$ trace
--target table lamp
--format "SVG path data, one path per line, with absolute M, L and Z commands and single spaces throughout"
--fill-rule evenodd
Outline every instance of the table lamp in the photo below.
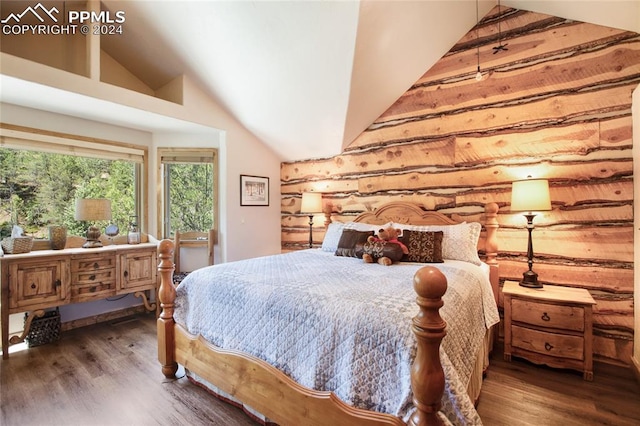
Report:
M 95 221 L 105 221 L 111 219 L 111 201 L 108 199 L 99 198 L 101 199 L 76 199 L 75 220 L 94 222 Z M 99 228 L 93 224 L 89 226 L 86 235 L 86 241 L 82 248 L 95 248 L 103 246 L 99 239 L 101 232 Z
M 301 209 L 301 213 L 308 213 L 309 217 L 309 248 L 313 248 L 313 235 L 312 237 L 313 218 L 314 214 L 322 212 L 322 194 L 314 192 L 303 192 L 302 195 Z
M 527 180 L 516 181 L 512 183 L 511 212 L 523 212 L 527 220 L 528 238 L 528 248 L 527 252 L 528 262 L 528 271 L 523 273 L 523 278 L 520 282 L 520 286 L 532 288 L 543 288 L 542 284 L 538 282 L 538 274 L 533 271 L 533 256 L 532 233 L 534 228 L 533 219 L 536 215 L 536 212 L 551 210 L 551 206 L 548 182 L 546 179 L 525 179 Z

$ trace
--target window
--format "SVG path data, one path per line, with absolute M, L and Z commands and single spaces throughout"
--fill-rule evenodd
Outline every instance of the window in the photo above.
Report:
M 205 232 L 216 227 L 217 189 L 217 149 L 171 149 L 167 148 L 158 150 L 161 166 L 161 172 L 163 201 L 161 206 L 162 232 L 165 238 L 173 238 L 176 230 L 185 231 L 201 231 Z
M 107 198 L 112 200 L 112 223 L 117 224 L 122 233 L 127 231 L 130 215 L 140 216 L 141 179 L 144 162 L 144 150 L 106 143 L 96 143 L 95 139 L 85 140 L 65 135 L 49 133 L 45 135 L 33 129 L 29 131 L 12 131 L 2 127 L 2 146 L 0 150 L 0 232 L 3 237 L 10 235 L 12 225 L 19 224 L 27 234 L 39 238 L 48 238 L 48 225 L 63 224 L 71 235 L 85 235 L 86 225 L 74 219 L 76 198 Z

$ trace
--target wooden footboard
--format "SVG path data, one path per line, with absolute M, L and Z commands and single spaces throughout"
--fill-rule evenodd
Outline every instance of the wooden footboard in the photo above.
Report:
M 192 336 L 173 320 L 176 293 L 172 278 L 174 269 L 173 258 L 174 243 L 166 239 L 161 241 L 158 247 L 160 262 L 158 268 L 161 278 L 159 297 L 161 313 L 157 321 L 158 345 L 158 358 L 162 366 L 162 373 L 169 378 L 175 377 L 178 363 L 281 425 L 388 425 L 403 425 L 404 421 L 394 416 L 354 408 L 345 404 L 331 393 L 312 390 L 299 385 L 278 370 L 259 359 L 236 351 L 227 351 L 217 348 L 198 336 Z M 439 356 L 439 348 L 445 333 L 446 324 L 439 314 L 439 308 L 443 305 L 442 298 L 446 291 L 447 285 L 445 276 L 435 267 L 425 266 L 415 274 L 414 283 L 419 311 L 413 321 L 412 328 L 418 341 L 417 354 L 412 369 L 412 385 L 416 410 L 408 424 L 417 426 L 442 424 L 438 415 L 445 383 L 444 374 Z

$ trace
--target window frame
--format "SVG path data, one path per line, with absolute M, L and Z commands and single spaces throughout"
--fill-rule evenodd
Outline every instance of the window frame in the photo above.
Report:
M 29 151 L 38 151 L 57 154 L 113 160 L 129 161 L 134 163 L 134 200 L 135 210 L 139 220 L 140 229 L 145 233 L 148 226 L 148 208 L 143 208 L 147 203 L 147 172 L 149 168 L 148 159 L 148 147 L 110 140 L 88 137 L 21 126 L 0 123 L 0 147 L 11 149 Z M 48 244 L 49 240 L 41 239 L 42 244 Z
M 218 148 L 184 148 L 162 147 L 157 149 L 157 160 L 158 166 L 157 181 L 158 195 L 157 218 L 158 216 L 157 231 L 158 235 L 162 235 L 162 238 L 172 238 L 168 229 L 170 216 L 167 209 L 171 207 L 167 205 L 168 193 L 169 189 L 166 183 L 166 169 L 165 164 L 170 163 L 212 163 L 213 167 L 212 194 L 212 203 L 213 229 L 218 230 L 218 195 L 219 191 L 218 184 L 219 180 L 218 153 Z

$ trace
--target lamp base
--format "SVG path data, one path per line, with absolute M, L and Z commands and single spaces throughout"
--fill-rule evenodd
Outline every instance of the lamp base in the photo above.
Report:
M 520 282 L 519 285 L 524 287 L 531 288 L 543 288 L 543 287 L 542 283 L 538 282 L 537 277 L 538 279 L 538 274 L 530 270 L 523 273 L 523 278 Z
M 313 219 L 314 215 L 309 215 L 309 249 L 313 248 Z
M 81 247 L 86 248 L 96 248 L 103 247 L 103 244 L 98 240 L 87 240 L 83 246 Z
M 99 239 L 102 232 L 95 226 L 90 226 L 87 231 L 86 236 L 87 239 L 85 243 L 82 247 L 85 248 L 96 248 L 103 247 L 102 243 Z

